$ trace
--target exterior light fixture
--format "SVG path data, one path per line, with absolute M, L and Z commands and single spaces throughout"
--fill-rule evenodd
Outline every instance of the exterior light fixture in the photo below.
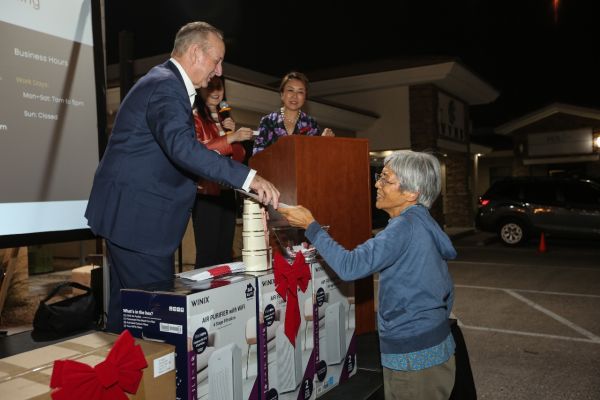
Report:
M 592 141 L 593 148 L 596 152 L 600 152 L 600 132 L 597 132 L 593 134 L 593 143 Z

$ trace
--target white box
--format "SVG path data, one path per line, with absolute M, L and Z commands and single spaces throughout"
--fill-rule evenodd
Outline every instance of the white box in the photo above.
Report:
M 340 279 L 335 272 L 322 261 L 311 264 L 314 300 L 313 307 L 313 338 L 315 346 L 316 366 L 314 383 L 316 396 L 319 397 L 351 377 L 357 372 L 355 327 L 354 282 L 345 282 Z
M 164 342 L 174 345 L 176 349 L 177 400 L 211 399 L 234 400 L 259 400 L 256 352 L 250 352 L 251 344 L 247 342 L 246 333 L 247 325 L 254 325 L 257 304 L 255 278 L 244 275 L 231 275 L 221 278 L 198 282 L 178 278 L 173 281 L 157 283 L 138 289 L 122 289 L 122 301 L 124 326 L 135 336 Z
M 290 342 L 284 331 L 287 303 L 276 291 L 273 271 L 261 273 L 253 273 L 256 277 L 256 285 L 258 289 L 259 314 L 257 330 L 257 340 L 259 367 L 259 378 L 263 399 L 295 400 L 299 399 L 306 400 L 317 398 L 314 389 L 315 355 L 312 343 L 312 332 L 307 329 L 308 325 L 303 306 L 306 302 L 312 303 L 312 281 L 304 292 L 297 290 L 300 313 L 300 323 L 294 347 Z M 305 338 L 307 334 L 311 335 L 308 342 Z

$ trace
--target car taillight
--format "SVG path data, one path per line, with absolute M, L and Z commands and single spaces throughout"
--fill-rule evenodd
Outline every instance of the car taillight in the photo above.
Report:
M 479 201 L 479 205 L 481 206 L 485 206 L 489 204 L 490 200 L 488 199 L 484 199 L 480 198 Z

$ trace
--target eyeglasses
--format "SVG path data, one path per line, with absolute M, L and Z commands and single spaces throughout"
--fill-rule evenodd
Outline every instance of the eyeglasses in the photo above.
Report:
M 381 173 L 375 173 L 374 175 L 375 179 L 375 183 L 380 182 L 384 186 L 389 185 L 393 185 L 399 183 L 397 182 L 392 182 L 388 181 L 386 175 Z

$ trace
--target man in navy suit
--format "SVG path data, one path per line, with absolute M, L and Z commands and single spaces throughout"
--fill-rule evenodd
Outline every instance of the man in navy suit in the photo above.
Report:
M 198 175 L 233 187 L 256 191 L 263 202 L 277 207 L 279 192 L 273 185 L 245 166 L 208 149 L 196 140 L 192 112 L 196 88 L 205 87 L 213 76 L 222 74 L 222 65 L 225 49 L 222 33 L 207 23 L 194 21 L 182 27 L 177 34 L 170 60 L 153 68 L 134 85 L 121 104 L 107 148 L 96 172 L 88 205 L 85 215 L 93 232 L 106 239 L 110 269 L 110 300 L 106 330 L 117 332 L 122 331 L 121 289 L 172 278 L 174 263 L 174 252 L 180 243 L 187 225 L 196 193 L 196 184 Z

